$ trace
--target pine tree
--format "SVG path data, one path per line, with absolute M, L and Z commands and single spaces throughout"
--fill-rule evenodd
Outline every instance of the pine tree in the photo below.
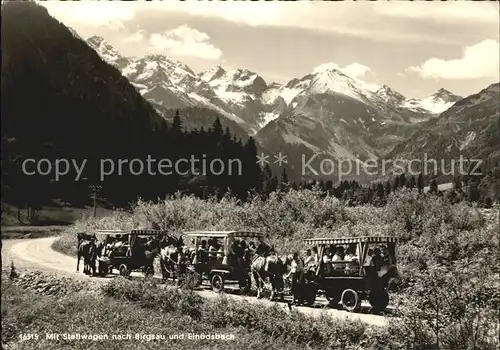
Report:
M 420 173 L 418 177 L 417 183 L 417 187 L 420 194 L 423 193 L 424 187 L 424 181 L 422 173 Z
M 287 168 L 283 168 L 282 171 L 281 175 L 280 188 L 284 189 L 288 188 L 289 184 L 289 181 L 286 169 Z
M 409 183 L 409 188 L 413 188 L 412 189 L 416 187 L 416 181 L 414 176 L 411 176 Z
M 377 197 L 381 199 L 383 199 L 385 198 L 385 194 L 384 187 L 382 184 L 383 183 L 378 183 L 377 186 Z
M 459 193 L 462 192 L 462 182 L 459 176 L 455 176 L 453 179 L 453 187 L 455 191 Z
M 407 187 L 407 183 L 406 178 L 404 173 L 402 173 L 399 177 L 399 187 Z
M 183 129 L 182 127 L 182 123 L 180 115 L 180 111 L 177 109 L 174 116 L 172 126 L 172 131 L 177 134 L 179 134 L 181 133 Z
M 397 190 L 400 186 L 399 181 L 399 177 L 395 177 L 393 184 L 393 192 L 396 192 Z
M 436 179 L 433 179 L 430 184 L 430 186 L 429 193 L 436 194 L 438 193 L 438 185 Z
M 391 185 L 389 181 L 387 181 L 385 187 L 385 195 L 388 196 L 389 196 L 389 195 L 391 192 Z

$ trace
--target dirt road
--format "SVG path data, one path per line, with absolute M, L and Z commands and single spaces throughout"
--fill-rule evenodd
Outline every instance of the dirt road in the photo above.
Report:
M 52 243 L 58 238 L 56 237 L 18 240 L 6 240 L 2 241 L 2 262 L 3 268 L 6 268 L 12 260 L 19 271 L 35 269 L 50 273 L 56 273 L 59 275 L 71 276 L 73 278 L 91 280 L 96 283 L 103 283 L 110 278 L 88 277 L 81 272 L 83 268 L 83 262 L 80 263 L 80 273 L 76 271 L 76 259 L 72 257 L 54 251 L 51 247 Z M 368 314 L 358 313 L 351 313 L 340 310 L 323 308 L 324 302 L 319 300 L 316 307 L 294 307 L 304 314 L 315 317 L 320 317 L 329 316 L 338 319 L 343 319 L 358 320 L 376 326 L 383 326 L 387 325 L 388 321 L 386 317 Z M 272 306 L 274 303 L 267 300 L 259 299 L 253 297 L 233 295 L 228 293 L 228 297 L 246 301 L 261 306 Z M 216 298 L 217 294 L 208 290 L 202 290 L 197 293 L 206 298 Z M 277 303 L 287 310 L 288 308 L 287 303 Z M 142 276 L 138 272 L 137 276 Z

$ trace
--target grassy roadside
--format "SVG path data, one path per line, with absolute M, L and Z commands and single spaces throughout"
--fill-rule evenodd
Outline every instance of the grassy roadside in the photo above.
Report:
M 81 284 L 62 290 L 47 287 L 57 283 L 54 277 L 45 277 L 39 274 L 37 278 L 22 276 L 10 281 L 6 273 L 2 273 L 2 342 L 4 348 L 57 349 L 164 349 L 168 348 L 185 349 L 323 349 L 327 348 L 344 349 L 392 349 L 406 348 L 403 330 L 373 328 L 360 323 L 325 319 L 311 319 L 297 312 L 289 313 L 277 308 L 264 309 L 221 297 L 216 300 L 206 300 L 187 290 L 160 289 L 150 281 L 131 281 L 119 278 L 112 280 L 101 289 L 94 292 L 83 292 Z M 46 333 L 105 335 L 119 334 L 132 336 L 131 340 L 64 340 L 45 340 Z M 202 334 L 233 334 L 235 340 L 169 339 L 169 335 L 182 335 L 187 338 L 189 333 Z M 166 336 L 164 340 L 133 339 L 136 334 L 150 335 L 155 334 Z M 38 334 L 39 340 L 20 340 L 20 334 Z M 70 282 L 64 281 L 65 286 Z

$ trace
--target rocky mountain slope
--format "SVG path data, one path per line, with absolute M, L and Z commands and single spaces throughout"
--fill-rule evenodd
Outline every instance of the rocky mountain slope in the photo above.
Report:
M 297 159 L 302 153 L 319 154 L 319 158 L 328 158 L 336 161 L 347 160 L 357 162 L 380 158 L 388 153 L 397 145 L 406 141 L 419 130 L 421 125 L 432 120 L 462 98 L 442 89 L 425 99 L 408 98 L 386 85 L 376 89 L 371 85 L 326 65 L 300 78 L 293 79 L 286 84 L 268 83 L 257 73 L 246 69 L 225 70 L 222 66 L 215 66 L 208 70 L 197 74 L 186 65 L 163 55 L 149 55 L 139 58 L 123 57 L 115 48 L 100 37 L 91 37 L 86 41 L 101 57 L 118 68 L 145 98 L 156 106 L 158 112 L 168 118 L 169 111 L 176 108 L 207 108 L 222 116 L 222 123 L 238 135 L 252 135 L 260 145 L 271 153 L 290 151 L 292 169 L 299 169 L 300 163 Z M 188 123 L 192 128 L 210 125 L 211 119 L 196 118 Z M 298 179 L 303 176 L 296 171 L 292 178 Z
M 396 146 L 388 156 L 389 158 L 422 159 L 426 154 L 428 159 L 434 158 L 439 160 L 443 159 L 446 163 L 446 170 L 450 168 L 452 159 L 459 160 L 460 155 L 469 159 L 479 159 L 485 162 L 494 163 L 500 161 L 500 82 L 489 86 L 476 94 L 467 97 L 457 102 L 437 118 L 428 121 L 406 141 Z
M 439 91 L 429 98 L 422 100 L 412 98 L 408 99 L 386 86 L 381 87 L 378 91 L 372 91 L 371 86 L 357 79 L 352 78 L 337 70 L 325 67 L 301 78 L 293 79 L 285 84 L 272 83 L 268 84 L 259 74 L 246 69 L 227 70 L 217 65 L 206 71 L 197 74 L 185 64 L 162 55 L 150 55 L 140 58 L 125 58 L 102 37 L 94 36 L 86 41 L 103 59 L 119 68 L 122 72 L 137 88 L 144 97 L 156 104 L 171 108 L 178 108 L 198 106 L 211 108 L 237 123 L 251 135 L 255 135 L 270 122 L 277 119 L 288 109 L 294 109 L 298 106 L 295 99 L 316 94 L 329 93 L 344 95 L 364 103 L 395 120 L 411 123 L 429 119 L 450 106 L 458 97 L 444 90 Z

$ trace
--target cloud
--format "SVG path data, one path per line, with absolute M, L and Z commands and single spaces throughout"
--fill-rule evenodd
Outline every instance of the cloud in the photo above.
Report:
M 129 36 L 123 38 L 123 41 L 129 43 L 138 43 L 143 42 L 143 41 L 145 38 L 142 30 L 137 31 L 139 32 L 134 33 Z
M 411 19 L 432 19 L 441 22 L 487 22 L 498 23 L 498 7 L 495 3 L 464 1 L 456 1 L 452 2 L 393 2 L 389 4 L 381 2 L 372 4 L 376 14 L 386 17 L 395 17 Z
M 363 78 L 371 69 L 368 67 L 364 65 L 357 63 L 352 63 L 340 70 L 344 71 L 343 72 L 349 76 L 357 78 Z
M 155 33 L 150 36 L 149 41 L 152 49 L 156 51 L 168 51 L 171 55 L 197 57 L 202 59 L 217 60 L 222 56 L 222 51 L 211 43 L 210 42 L 210 37 L 205 33 L 186 25 L 182 25 L 174 29 L 165 32 L 161 34 Z
M 500 54 L 499 56 L 500 47 L 499 42 L 494 40 L 489 39 L 468 47 L 463 50 L 462 57 L 447 60 L 439 58 L 431 58 L 422 63 L 421 65 L 408 67 L 405 71 L 419 74 L 423 78 L 456 80 L 463 79 L 488 78 L 493 77 L 498 81 L 500 65 Z
M 146 2 L 142 1 L 126 2 L 79 1 L 79 2 L 44 1 L 39 3 L 47 8 L 52 15 L 69 26 L 88 25 L 119 28 L 123 23 L 139 17 L 138 13 L 166 13 L 186 15 L 205 18 L 215 18 L 243 25 L 254 26 L 297 28 L 315 31 L 330 32 L 384 42 L 429 42 L 447 44 L 457 43 L 461 39 L 453 35 L 434 35 L 420 31 L 423 21 L 437 21 L 461 28 L 468 25 L 491 31 L 493 27 L 498 31 L 498 9 L 491 4 L 475 2 L 456 1 L 443 3 L 429 2 L 411 2 L 407 3 L 393 2 L 313 2 L 301 1 L 284 4 L 279 2 L 183 2 L 174 1 Z
M 111 2 L 84 1 L 80 2 L 44 1 L 43 1 L 37 3 L 47 8 L 50 15 L 61 21 L 70 25 L 77 23 L 98 27 L 103 26 L 119 27 L 123 25 L 122 21 L 128 21 L 133 19 L 136 14 L 135 8 L 130 3 L 122 2 L 119 4 Z
M 458 42 L 453 36 L 435 35 L 419 31 L 422 25 L 421 21 L 438 21 L 462 27 L 467 24 L 478 26 L 490 26 L 499 23 L 498 10 L 488 4 L 481 4 L 477 2 L 464 3 L 460 1 L 441 3 L 431 2 L 409 2 L 404 4 L 393 2 L 380 2 L 376 3 L 362 2 L 316 2 L 300 1 L 285 4 L 278 2 L 163 2 L 162 7 L 164 11 L 183 13 L 194 16 L 218 18 L 227 21 L 252 26 L 285 27 L 337 33 L 379 41 L 400 42 L 417 41 L 450 44 Z M 418 20 L 418 23 L 410 24 L 411 20 Z

